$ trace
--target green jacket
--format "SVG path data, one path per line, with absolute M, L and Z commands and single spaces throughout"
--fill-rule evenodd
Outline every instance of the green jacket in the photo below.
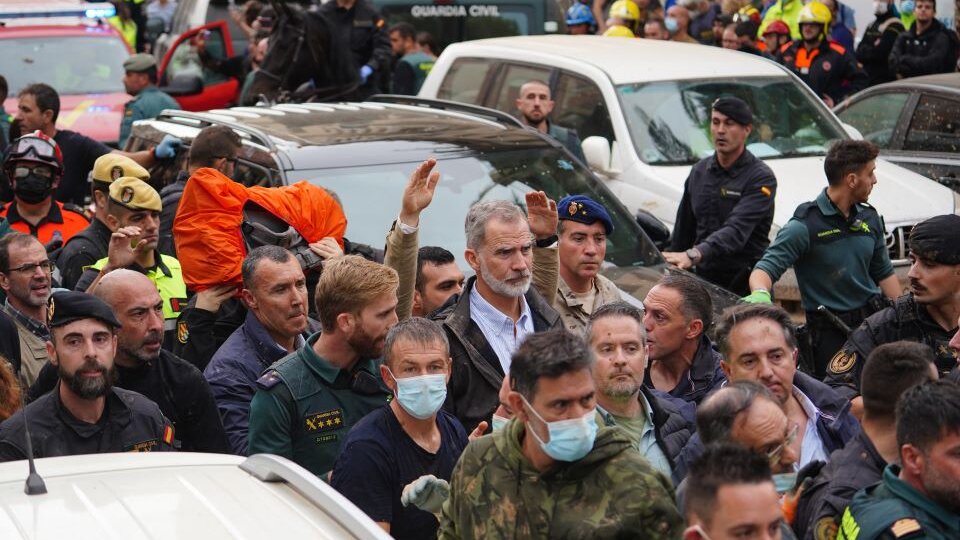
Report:
M 154 118 L 165 109 L 180 109 L 179 104 L 171 97 L 152 84 L 145 88 L 131 100 L 125 104 L 118 142 L 118 147 L 123 149 L 132 129 L 132 123 L 137 120 Z
M 391 394 L 379 378 L 379 360 L 359 361 L 350 372 L 338 369 L 315 353 L 313 346 L 321 334 L 310 336 L 302 347 L 273 364 L 257 382 L 257 391 L 250 405 L 248 444 L 248 454 L 267 453 L 279 455 L 292 460 L 322 478 L 332 469 L 342 443 L 350 429 L 368 413 L 388 402 Z M 358 374 L 363 379 L 356 383 Z
M 842 516 L 837 540 L 887 540 L 906 539 L 955 540 L 960 538 L 960 515 L 951 512 L 932 501 L 905 482 L 899 479 L 900 467 L 892 464 L 885 468 L 880 483 L 858 492 Z
M 522 453 L 521 442 L 525 425 L 514 418 L 505 428 L 469 443 L 454 470 L 450 484 L 450 496 L 443 506 L 439 538 L 482 540 L 543 538 L 558 539 L 594 539 L 635 538 L 649 540 L 680 538 L 683 529 L 682 520 L 676 509 L 670 481 L 651 467 L 631 445 L 629 440 L 618 428 L 600 428 L 592 451 L 580 461 L 559 464 L 543 474 L 535 469 Z

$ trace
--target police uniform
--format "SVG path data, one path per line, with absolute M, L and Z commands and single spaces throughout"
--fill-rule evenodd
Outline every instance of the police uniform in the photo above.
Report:
M 394 70 L 391 88 L 391 93 L 402 95 L 417 95 L 425 79 L 433 67 L 436 59 L 422 52 L 418 51 L 407 54 L 400 58 Z
M 913 538 L 920 538 L 932 540 L 955 540 L 960 537 L 960 516 L 942 507 L 899 478 L 900 467 L 891 463 L 884 469 L 881 483 L 857 493 L 841 518 L 837 540 L 895 540 Z
M 838 328 L 816 309 L 821 305 L 826 306 L 848 326 L 854 329 L 867 317 L 882 307 L 878 283 L 894 273 L 886 245 L 883 220 L 873 207 L 864 203 L 852 206 L 849 217 L 845 217 L 829 198 L 825 188 L 815 201 L 801 204 L 790 221 L 782 228 L 755 268 L 764 272 L 775 283 L 790 266 L 795 269 L 802 303 L 811 337 L 816 377 L 822 379 L 825 373 L 826 365 L 847 339 L 846 332 Z
M 122 149 L 129 137 L 133 121 L 154 118 L 165 109 L 180 109 L 179 104 L 171 97 L 152 84 L 151 84 L 139 92 L 134 98 L 125 104 L 123 117 L 121 122 L 118 145 Z M 142 73 L 157 67 L 155 56 L 144 53 L 140 53 L 132 56 L 125 61 L 123 65 L 126 72 Z
M 104 397 L 104 408 L 98 423 L 88 423 L 74 417 L 60 399 L 61 390 L 58 384 L 54 390 L 31 403 L 24 409 L 0 424 L 0 461 L 20 460 L 27 457 L 25 446 L 26 429 L 29 428 L 34 458 L 84 454 L 135 451 L 173 451 L 174 430 L 155 403 L 139 394 L 117 388 L 111 388 Z M 114 328 L 121 326 L 108 305 L 91 295 L 72 291 L 59 291 L 51 297 L 48 310 L 49 326 L 53 328 L 83 319 L 96 319 Z M 24 414 L 29 414 L 29 427 L 24 422 Z
M 338 369 L 316 354 L 313 348 L 321 333 L 317 333 L 309 338 L 304 345 L 271 366 L 257 382 L 258 389 L 251 403 L 248 439 L 249 454 L 264 453 L 276 454 L 290 459 L 319 476 L 324 475 L 333 468 L 340 447 L 351 427 L 368 413 L 388 402 L 391 394 L 379 377 L 379 360 L 359 360 L 350 371 Z
M 42 244 L 46 245 L 56 239 L 66 242 L 76 234 L 88 226 L 89 222 L 83 214 L 81 208 L 69 203 L 63 203 L 50 199 L 51 204 L 48 213 L 35 225 L 29 222 L 21 216 L 17 208 L 17 201 L 15 200 L 7 204 L 0 212 L 0 217 L 6 217 L 12 229 L 36 237 Z
M 100 259 L 107 256 L 110 238 L 112 233 L 105 223 L 95 216 L 88 226 L 81 230 L 68 240 L 60 251 L 52 257 L 60 271 L 60 283 L 64 288 L 74 289 L 85 268 L 90 266 Z M 147 182 L 150 176 L 148 171 L 128 157 L 118 154 L 110 153 L 102 156 L 96 160 L 91 175 L 94 182 L 94 190 L 107 189 L 112 182 L 121 177 L 134 177 Z
M 846 97 L 866 87 L 867 75 L 859 66 L 853 53 L 835 41 L 824 39 L 814 49 L 809 51 L 804 47 L 802 38 L 783 45 L 780 52 L 782 64 L 796 75 L 818 96 L 828 95 L 835 103 L 839 103 Z
M 354 68 L 359 71 L 365 64 L 372 69 L 372 73 L 359 90 L 360 100 L 382 91 L 387 81 L 386 74 L 392 59 L 392 51 L 384 20 L 377 11 L 365 0 L 357 0 L 349 10 L 339 6 L 336 1 L 326 2 L 319 7 L 318 11 L 332 22 L 331 29 L 335 35 L 336 41 L 349 50 L 352 54 Z

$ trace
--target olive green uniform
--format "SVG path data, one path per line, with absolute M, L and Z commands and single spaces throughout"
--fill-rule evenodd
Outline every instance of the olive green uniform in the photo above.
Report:
M 321 333 L 317 333 L 310 337 L 302 347 L 273 364 L 257 382 L 257 391 L 250 405 L 249 438 L 248 454 L 269 453 L 287 457 L 322 478 L 332 469 L 343 441 L 351 428 L 368 413 L 388 402 L 391 394 L 379 377 L 379 360 L 361 360 L 349 371 L 339 369 L 318 355 L 313 348 Z
M 960 538 L 960 515 L 953 513 L 932 501 L 898 477 L 901 468 L 891 464 L 884 469 L 882 481 L 874 486 L 858 492 L 844 513 L 837 536 L 837 540 L 872 540 L 921 539 L 942 540 Z
M 118 145 L 119 148 L 123 148 L 130 134 L 133 121 L 154 118 L 165 109 L 180 109 L 179 105 L 172 97 L 152 85 L 145 88 L 124 106 L 124 113 L 121 123 Z
M 455 468 L 450 483 L 450 495 L 443 507 L 439 535 L 440 539 L 472 539 L 481 540 L 542 538 L 559 539 L 596 539 L 635 538 L 649 540 L 680 538 L 684 526 L 675 506 L 670 480 L 653 469 L 618 428 L 600 428 L 592 451 L 576 462 L 560 462 L 544 473 L 535 469 L 522 452 L 521 443 L 526 426 L 515 418 L 504 428 L 470 443 L 466 448 Z

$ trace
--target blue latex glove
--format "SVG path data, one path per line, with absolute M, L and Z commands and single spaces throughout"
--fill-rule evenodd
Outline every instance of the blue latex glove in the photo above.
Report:
M 361 81 L 365 84 L 370 76 L 374 72 L 373 68 L 368 65 L 363 65 L 360 69 L 360 75 Z
M 175 157 L 177 152 L 182 145 L 182 140 L 170 134 L 164 136 L 164 137 L 159 145 L 155 147 L 154 152 L 155 159 L 169 159 Z

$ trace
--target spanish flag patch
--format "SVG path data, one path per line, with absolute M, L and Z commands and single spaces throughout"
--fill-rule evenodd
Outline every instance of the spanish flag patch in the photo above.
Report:
M 772 194 L 772 190 L 767 186 L 761 186 L 760 190 L 765 196 L 770 197 Z
M 174 437 L 174 429 L 171 425 L 167 425 L 164 429 L 163 436 L 162 438 L 164 443 L 171 446 L 173 445 Z

